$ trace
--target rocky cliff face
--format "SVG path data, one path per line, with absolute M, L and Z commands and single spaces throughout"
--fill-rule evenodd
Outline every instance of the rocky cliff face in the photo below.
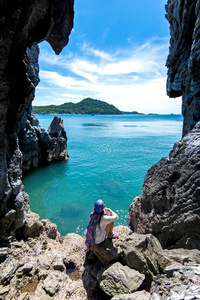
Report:
M 68 160 L 67 141 L 67 137 L 64 128 L 63 122 L 60 117 L 55 116 L 50 126 L 49 127 L 48 131 L 40 127 L 38 118 L 32 114 L 32 105 L 25 112 L 20 122 L 18 133 L 17 133 L 19 141 L 19 147 L 22 154 L 22 169 L 23 173 L 24 173 L 37 167 L 40 165 L 48 164 L 53 161 L 64 160 Z M 39 51 L 39 45 L 34 45 L 27 49 L 27 53 L 29 62 L 27 72 L 29 78 L 35 87 L 39 84 L 39 65 L 38 61 Z
M 199 162 L 200 156 L 200 121 L 190 133 L 189 133 L 179 142 L 175 144 L 173 149 L 170 153 L 169 158 L 164 158 L 156 164 L 150 168 L 145 177 L 141 196 L 135 198 L 129 209 L 130 215 L 130 224 L 134 231 L 140 233 L 151 233 L 157 236 L 164 248 L 182 247 L 191 249 L 195 248 L 200 249 L 200 182 L 199 178 L 200 174 L 200 166 Z
M 200 120 L 200 73 L 199 64 L 200 56 L 199 51 L 200 21 L 200 1 L 174 0 L 169 0 L 166 6 L 167 14 L 167 18 L 170 24 L 170 32 L 171 36 L 170 43 L 169 55 L 167 59 L 168 75 L 167 84 L 167 92 L 170 97 L 177 97 L 182 95 L 183 100 L 182 109 L 184 119 L 183 130 L 183 138 L 181 142 L 175 144 L 168 158 L 164 158 L 148 171 L 144 181 L 142 194 L 134 199 L 129 209 L 130 215 L 130 223 L 131 227 L 135 232 L 142 233 L 152 233 L 159 239 L 163 247 L 174 248 L 172 247 L 196 248 L 200 249 L 200 196 L 199 192 L 200 188 L 199 176 L 200 168 L 199 162 L 200 136 L 200 123 L 196 123 Z
M 1 50 L 0 57 L 0 171 L 0 226 L 1 230 L 0 237 L 0 244 L 6 242 L 10 234 L 14 235 L 21 230 L 31 215 L 28 202 L 24 199 L 21 180 L 22 172 L 22 154 L 19 148 L 18 133 L 20 122 L 25 112 L 29 110 L 30 105 L 34 97 L 36 81 L 33 81 L 35 69 L 29 65 L 29 58 L 27 48 L 44 40 L 48 41 L 56 53 L 59 54 L 68 41 L 68 37 L 73 26 L 73 18 L 74 14 L 73 9 L 74 0 L 35 0 L 27 2 L 21 1 L 14 2 L 10 0 L 1 0 L 0 19 L 0 46 Z
M 191 130 L 200 119 L 200 74 L 199 70 L 200 62 L 200 52 L 199 50 L 200 46 L 199 42 L 200 26 L 200 0 L 195 0 L 191 1 L 185 0 L 169 0 L 166 6 L 167 18 L 170 24 L 170 49 L 166 64 L 168 68 L 167 93 L 170 97 L 177 97 L 182 95 L 182 112 L 184 119 L 183 132 L 183 136 Z

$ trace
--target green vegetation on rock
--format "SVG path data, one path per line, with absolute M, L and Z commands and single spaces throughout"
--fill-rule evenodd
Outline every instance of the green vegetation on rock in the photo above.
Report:
M 33 113 L 40 114 L 121 114 L 123 113 L 119 110 L 113 105 L 111 105 L 103 101 L 97 100 L 90 98 L 86 98 L 81 101 L 77 103 L 76 104 L 71 102 L 65 103 L 61 105 L 57 105 L 39 106 L 33 106 Z

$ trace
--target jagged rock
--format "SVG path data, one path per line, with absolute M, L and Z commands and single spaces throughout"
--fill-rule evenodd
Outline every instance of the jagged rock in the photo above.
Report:
M 150 300 L 154 300 L 187 299 L 199 299 L 200 295 L 200 265 L 192 264 L 180 265 L 182 264 L 178 264 L 166 267 L 166 274 L 158 275 L 154 277 L 152 283 L 150 292 L 151 294 Z
M 65 268 L 62 257 L 58 254 L 56 254 L 52 263 L 53 269 L 56 270 L 63 272 L 65 269 Z
M 44 270 L 49 270 L 53 262 L 54 258 L 51 253 L 47 253 L 49 252 L 45 253 L 44 253 L 37 257 L 39 258 L 37 260 L 38 270 L 46 269 Z
M 200 154 L 199 150 L 200 146 L 200 121 L 190 133 L 189 133 L 179 142 L 174 145 L 173 149 L 170 153 L 169 158 L 164 158 L 152 167 L 146 174 L 143 186 L 142 194 L 134 199 L 129 209 L 130 219 L 130 225 L 133 231 L 140 233 L 151 233 L 157 237 L 164 248 L 177 248 L 200 249 L 200 182 L 199 178 L 200 174 L 200 163 L 199 165 Z
M 163 250 L 159 242 L 154 236 L 149 234 L 145 235 L 133 233 L 132 235 L 131 235 L 122 243 L 121 248 L 123 252 L 123 259 L 124 263 L 130 267 L 135 269 L 142 273 L 146 274 L 150 273 L 155 274 L 159 273 L 158 256 L 159 252 Z
M 20 122 L 25 112 L 28 111 L 35 94 L 35 87 L 38 82 L 38 67 L 37 62 L 38 46 L 33 46 L 44 40 L 48 41 L 58 55 L 68 42 L 69 35 L 73 26 L 74 11 L 73 10 L 74 0 L 60 0 L 56 1 L 46 0 L 34 0 L 27 3 L 19 1 L 13 5 L 13 1 L 9 0 L 3 0 L 1 3 L 1 33 L 0 46 L 1 50 L 0 57 L 0 158 L 0 228 L 2 228 L 0 235 L 0 245 L 8 245 L 10 234 L 15 237 L 15 233 L 25 224 L 19 220 L 25 219 L 23 203 L 22 197 L 17 195 L 21 192 L 22 160 L 22 155 L 19 148 L 18 136 L 17 135 Z M 54 157 L 54 153 L 50 153 L 47 158 L 49 161 Z M 7 219 L 6 214 L 11 219 Z M 32 135 L 33 140 L 36 137 Z M 15 222 L 19 223 L 16 226 Z
M 29 262 L 29 263 L 24 264 L 22 267 L 18 268 L 17 272 L 17 276 L 21 276 L 25 274 L 26 275 L 32 275 L 30 274 L 33 269 L 33 264 Z
M 24 173 L 37 167 L 40 165 L 48 164 L 53 161 L 67 160 L 69 156 L 67 149 L 67 138 L 65 130 L 64 131 L 63 120 L 59 117 L 55 116 L 47 131 L 40 127 L 38 119 L 31 113 L 26 112 L 23 117 L 21 123 L 18 135 L 19 139 L 19 146 L 22 153 L 22 169 Z
M 66 133 L 64 129 L 63 119 L 62 121 L 61 117 L 55 116 L 48 129 L 48 131 L 51 137 L 62 137 L 66 138 Z
M 200 251 L 199 251 L 195 249 L 191 250 L 185 249 L 181 249 L 169 250 L 163 249 L 158 255 L 158 263 L 163 272 L 167 266 L 177 263 L 184 265 L 185 263 L 189 263 L 191 262 L 195 263 L 200 264 Z
M 113 296 L 121 294 L 127 294 L 131 293 L 135 291 L 140 287 L 143 282 L 145 278 L 145 276 L 137 271 L 132 269 L 127 266 L 124 266 L 120 263 L 118 262 L 105 269 L 101 274 L 98 275 L 100 282 L 100 288 L 107 294 L 111 296 Z
M 140 291 L 133 293 L 126 295 L 128 294 L 121 294 L 113 297 L 111 300 L 149 300 L 150 298 L 150 293 L 149 293 L 145 291 Z
M 119 233 L 119 239 L 115 239 L 113 240 L 107 239 L 99 245 L 95 245 L 94 249 L 92 251 L 98 258 L 103 265 L 107 265 L 112 262 L 118 260 L 123 260 L 124 264 L 142 273 L 146 274 L 150 273 L 151 274 L 156 274 L 159 272 L 158 257 L 159 253 L 163 250 L 159 242 L 154 236 L 150 234 L 146 235 L 142 234 L 132 233 L 125 237 L 121 238 Z
M 200 4 L 199 0 L 189 1 L 185 0 L 181 1 L 168 0 L 166 7 L 167 14 L 167 18 L 170 24 L 170 41 L 169 54 L 166 64 L 168 68 L 167 88 L 167 92 L 170 97 L 178 97 L 182 95 L 182 112 L 184 119 L 183 132 L 183 136 L 191 130 L 200 119 L 200 112 L 199 108 L 200 104 L 199 87 L 200 84 L 199 69 L 200 54 L 199 49 L 200 17 Z
M 54 295 L 59 289 L 61 284 L 64 277 L 64 274 L 58 271 L 56 272 L 51 272 L 49 273 L 47 278 L 44 280 L 43 284 L 43 288 L 50 296 L 54 296 Z
M 47 236 L 48 237 L 52 239 L 56 239 L 57 235 L 58 235 L 57 226 L 55 223 L 51 223 L 48 219 L 43 219 L 41 222 L 43 226 L 43 232 L 44 230 Z
M 98 245 L 95 245 L 94 249 L 92 250 L 93 252 L 98 258 L 103 265 L 107 265 L 112 262 L 118 259 L 122 256 L 122 251 L 120 245 L 124 243 L 123 242 L 131 233 L 132 235 L 132 231 L 129 227 L 120 225 L 120 226 L 115 227 L 114 230 L 118 233 L 119 237 L 120 238 L 114 239 L 106 239 L 105 241 Z
M 39 51 L 39 46 L 37 45 L 33 45 L 29 47 L 28 46 L 27 51 L 26 49 L 29 61 L 27 73 L 28 73 L 28 77 L 34 85 L 36 87 L 38 84 L 40 80 L 39 77 L 39 65 L 38 61 Z
M 1 270 L 0 277 L 0 284 L 9 282 L 14 275 L 15 272 L 19 266 L 19 262 L 16 261 L 13 257 L 14 256 L 9 256 L 0 266 Z
M 0 286 L 0 296 L 1 298 L 0 299 L 7 299 L 5 298 L 6 296 L 6 295 L 9 291 L 9 285 L 5 286 Z
M 75 269 L 79 268 L 81 269 L 84 259 L 85 261 L 86 250 L 85 243 L 85 239 L 81 236 L 77 234 L 73 233 L 69 233 L 65 237 L 64 236 L 62 241 L 63 249 L 65 249 L 63 256 L 64 263 L 67 269 Z
M 2 300 L 13 299 L 27 299 L 31 300 L 44 299 L 48 300 L 53 298 L 58 299 L 87 299 L 87 294 L 84 287 L 82 279 L 82 275 L 84 268 L 86 248 L 84 244 L 84 238 L 76 234 L 70 234 L 62 238 L 58 232 L 55 239 L 48 237 L 48 231 L 42 230 L 39 236 L 32 238 L 29 237 L 26 241 L 22 240 L 18 241 L 11 241 L 11 247 L 9 250 L 4 248 L 3 253 L 8 253 L 7 258 L 0 265 L 0 269 L 2 270 L 4 266 L 7 266 L 7 259 L 13 257 L 11 262 L 16 262 L 17 268 L 12 268 L 7 268 L 6 275 L 3 275 L 3 284 L 0 283 L 0 299 L 2 296 Z M 4 289 L 3 285 L 9 283 L 9 289 Z M 47 227 L 49 227 L 49 222 L 44 222 Z M 64 264 L 64 259 L 67 259 L 68 264 Z M 5 274 L 4 270 L 0 275 Z M 7 271 L 11 269 L 12 273 Z M 14 266 L 11 263 L 9 265 Z
M 11 249 L 6 247 L 2 247 L 4 248 L 0 248 L 0 263 L 4 261 L 9 255 L 10 253 L 11 255 Z

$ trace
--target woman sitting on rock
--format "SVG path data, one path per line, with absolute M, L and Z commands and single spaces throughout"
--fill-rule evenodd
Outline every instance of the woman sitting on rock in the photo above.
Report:
M 86 243 L 85 241 L 88 250 L 92 248 L 95 244 L 99 244 L 104 241 L 106 237 L 111 238 L 117 238 L 118 234 L 115 232 L 113 232 L 114 221 L 118 219 L 119 218 L 117 214 L 110 209 L 105 207 L 105 203 L 101 200 L 97 200 L 94 205 L 94 208 L 91 213 L 89 222 L 87 228 L 86 239 Z

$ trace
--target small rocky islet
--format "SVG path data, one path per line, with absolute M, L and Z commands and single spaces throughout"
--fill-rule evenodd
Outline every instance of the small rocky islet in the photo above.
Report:
M 12 5 L 11 1 L 3 0 L 1 4 L 1 33 L 0 86 L 1 92 L 0 117 L 0 181 L 0 299 L 115 299 L 149 299 L 153 300 L 176 299 L 200 299 L 200 181 L 199 148 L 200 144 L 199 75 L 199 23 L 200 1 L 181 1 L 169 0 L 166 6 L 167 18 L 170 24 L 170 51 L 167 60 L 168 73 L 167 92 L 170 97 L 183 96 L 182 112 L 184 117 L 183 130 L 183 139 L 175 144 L 168 158 L 163 158 L 147 172 L 141 195 L 135 198 L 129 209 L 129 226 L 119 226 L 115 228 L 119 235 L 118 239 L 106 240 L 87 254 L 83 237 L 74 233 L 70 233 L 63 237 L 58 233 L 56 225 L 47 220 L 40 220 L 40 216 L 30 211 L 29 200 L 22 183 L 22 173 L 30 170 L 44 162 L 49 163 L 54 160 L 67 159 L 67 139 L 61 119 L 56 118 L 47 132 L 40 128 L 37 120 L 31 113 L 31 103 L 34 98 L 35 88 L 39 82 L 38 73 L 38 59 L 39 49 L 37 44 L 43 40 L 48 41 L 57 55 L 68 42 L 68 38 L 73 26 L 73 1 L 60 0 L 55 4 L 50 1 L 32 1 L 26 5 L 22 1 Z

